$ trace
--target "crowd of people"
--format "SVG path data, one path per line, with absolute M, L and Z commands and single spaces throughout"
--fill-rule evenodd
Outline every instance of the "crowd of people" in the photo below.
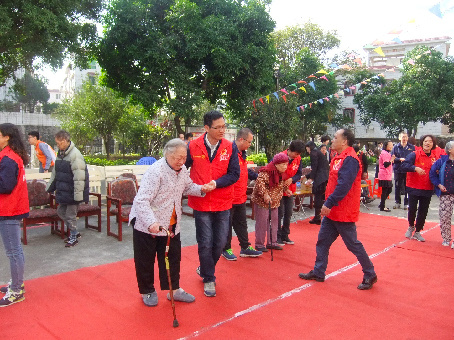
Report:
M 180 287 L 181 241 L 180 237 L 181 205 L 183 195 L 188 196 L 188 206 L 193 209 L 198 250 L 199 266 L 196 271 L 203 281 L 203 292 L 206 297 L 216 297 L 216 266 L 221 256 L 230 261 L 238 260 L 232 249 L 232 230 L 236 233 L 240 247 L 239 257 L 258 257 L 271 250 L 283 250 L 285 245 L 294 245 L 289 235 L 297 182 L 312 186 L 315 214 L 308 222 L 320 226 L 316 247 L 316 256 L 313 271 L 298 274 L 301 279 L 324 282 L 330 247 L 340 235 L 348 250 L 356 256 L 363 269 L 363 278 L 357 289 L 370 290 L 377 281 L 377 273 L 364 247 L 357 237 L 356 224 L 359 214 L 361 198 L 366 187 L 363 183 L 368 177 L 366 150 L 360 148 L 351 129 L 339 129 L 332 138 L 323 135 L 320 147 L 313 142 L 292 141 L 288 148 L 276 154 L 268 164 L 255 172 L 247 167 L 246 153 L 255 136 L 249 128 L 240 129 L 233 143 L 224 138 L 226 124 L 223 114 L 217 110 L 204 114 L 204 134 L 194 139 L 191 134 L 170 140 L 165 146 L 162 158 L 151 165 L 143 176 L 141 184 L 132 206 L 129 221 L 133 228 L 134 261 L 139 292 L 145 305 L 152 307 L 158 305 L 158 296 L 154 284 L 154 264 L 157 257 L 161 290 L 174 290 L 166 298 L 189 303 L 195 301 L 195 297 Z M 393 211 L 386 206 L 386 199 L 392 193 L 394 171 L 395 202 L 393 209 L 401 209 L 401 196 L 404 196 L 404 209 L 408 209 L 408 228 L 404 236 L 425 242 L 421 235 L 434 189 L 440 200 L 440 227 L 443 247 L 451 245 L 451 221 L 454 202 L 454 142 L 448 142 L 444 150 L 437 146 L 436 137 L 429 135 L 421 136 L 420 146 L 410 143 L 407 133 L 401 133 L 397 144 L 387 141 L 371 153 L 377 156 L 376 176 L 382 191 L 379 207 L 382 212 Z M 24 167 L 30 160 L 18 128 L 11 124 L 0 124 L 0 232 L 11 269 L 11 282 L 0 290 L 5 295 L 0 301 L 0 308 L 25 300 L 24 258 L 20 237 L 20 220 L 28 215 L 29 209 Z M 71 140 L 68 131 L 59 131 L 55 136 L 58 152 L 39 140 L 39 132 L 31 131 L 28 138 L 30 145 L 34 145 L 42 172 L 52 172 L 47 188 L 48 192 L 55 192 L 58 205 L 58 214 L 70 231 L 65 247 L 73 247 L 79 243 L 76 219 L 79 204 L 88 200 L 88 170 L 82 155 Z M 246 216 L 247 189 L 249 180 L 255 181 L 251 198 L 255 213 L 255 235 L 254 246 L 249 239 Z M 310 172 L 303 176 L 301 155 L 305 152 L 310 156 Z M 167 249 L 168 233 L 163 228 L 170 230 L 171 239 Z

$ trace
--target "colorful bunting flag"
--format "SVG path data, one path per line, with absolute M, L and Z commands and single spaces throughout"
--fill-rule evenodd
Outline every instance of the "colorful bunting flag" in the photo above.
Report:
M 323 99 L 319 99 L 318 102 L 321 102 L 319 103 L 323 104 Z
M 325 75 L 324 75 L 318 79 L 323 79 L 327 81 L 329 81 Z
M 268 105 L 270 101 L 270 96 L 268 95 L 267 94 L 266 98 Z
M 327 74 L 329 72 L 326 72 L 326 71 L 322 69 L 323 70 L 318 71 L 317 73 Z
M 263 98 L 260 98 L 259 100 L 264 106 L 264 103 Z
M 381 47 L 376 48 L 374 50 L 375 52 L 383 57 L 385 57 L 385 54 L 383 52 Z
M 288 94 L 288 93 L 285 88 L 281 89 L 280 91 L 286 94 Z
M 284 100 L 285 103 L 286 101 L 286 95 L 283 95 L 282 97 Z
M 355 58 L 357 59 L 352 60 L 357 63 L 361 66 L 362 66 L 362 60 L 359 58 Z
M 276 98 L 279 102 L 279 97 L 277 93 L 278 92 L 274 92 L 273 94 Z
M 415 61 L 412 59 L 410 59 L 406 62 L 412 65 L 415 65 Z
M 300 87 L 299 89 L 305 92 L 307 92 L 307 91 L 304 87 Z
M 314 82 L 313 81 L 308 84 L 313 88 L 314 92 L 316 90 Z

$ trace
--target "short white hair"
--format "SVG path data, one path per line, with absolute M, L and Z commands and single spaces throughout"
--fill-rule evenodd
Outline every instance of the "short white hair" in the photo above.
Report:
M 449 154 L 449 152 L 454 146 L 454 141 L 450 141 L 446 143 L 445 148 L 446 153 Z
M 179 138 L 174 138 L 167 142 L 164 147 L 163 152 L 164 157 L 165 157 L 170 154 L 173 154 L 177 149 L 182 148 L 186 149 L 187 147 L 186 143 L 182 140 Z

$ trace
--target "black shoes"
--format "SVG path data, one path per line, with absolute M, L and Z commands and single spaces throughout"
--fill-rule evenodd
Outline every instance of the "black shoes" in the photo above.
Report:
M 316 276 L 313 271 L 312 269 L 310 272 L 306 273 L 300 273 L 299 276 L 301 279 L 308 280 L 314 280 L 318 282 L 324 282 L 325 279 L 321 277 Z
M 362 283 L 357 287 L 360 290 L 368 290 L 372 288 L 373 286 L 377 281 L 377 276 L 375 275 L 374 277 L 367 279 L 363 279 Z
M 309 223 L 312 224 L 321 225 L 321 219 L 318 219 L 314 218 L 310 220 Z
M 268 249 L 265 247 L 261 246 L 257 246 L 254 248 L 258 251 L 259 251 L 263 252 L 261 253 L 268 252 Z
M 294 243 L 294 241 L 293 241 L 288 238 L 288 236 L 282 239 L 282 241 L 283 243 L 289 245 L 293 245 Z
M 266 247 L 268 249 L 279 250 L 283 250 L 283 247 L 279 246 L 280 245 L 275 245 L 267 244 Z

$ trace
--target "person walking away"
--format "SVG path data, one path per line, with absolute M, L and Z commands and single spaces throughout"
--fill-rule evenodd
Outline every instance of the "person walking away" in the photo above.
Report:
M 28 134 L 28 141 L 30 145 L 35 146 L 35 152 L 39 162 L 39 172 L 42 173 L 52 172 L 54 166 L 54 162 L 56 158 L 56 154 L 52 147 L 46 143 L 39 140 L 39 131 L 30 131 Z
M 391 155 L 395 155 L 395 159 L 393 165 L 395 188 L 395 204 L 392 209 L 400 209 L 402 201 L 401 200 L 401 195 L 404 195 L 404 209 L 407 210 L 408 208 L 408 195 L 406 191 L 406 179 L 407 173 L 402 171 L 401 168 L 402 164 L 407 156 L 411 153 L 415 151 L 415 146 L 408 142 L 409 138 L 407 132 L 401 132 L 399 135 L 400 142 L 394 145 Z
M 434 136 L 430 135 L 425 135 L 420 138 L 422 147 L 417 148 L 415 152 L 410 153 L 402 164 L 401 170 L 407 172 L 406 184 L 408 195 L 408 200 L 409 204 L 408 211 L 408 217 L 409 227 L 404 236 L 409 239 L 413 238 L 423 243 L 425 240 L 420 233 L 424 226 L 431 199 L 434 189 L 429 177 L 429 173 L 432 166 L 436 161 L 437 157 L 433 151 L 436 146 L 436 140 Z
M 255 248 L 260 251 L 267 252 L 267 249 L 282 250 L 283 248 L 277 243 L 278 210 L 284 191 L 290 194 L 287 184 L 286 178 L 288 175 L 286 171 L 288 164 L 288 156 L 282 152 L 273 157 L 272 161 L 266 166 L 260 169 L 258 177 L 255 184 L 251 199 L 254 204 L 256 225 L 255 226 L 256 231 L 255 238 Z
M 251 130 L 247 128 L 242 128 L 237 133 L 236 141 L 234 143 L 238 150 L 238 155 L 240 170 L 240 179 L 234 184 L 233 193 L 233 205 L 230 211 L 229 232 L 227 242 L 222 253 L 223 258 L 232 261 L 238 260 L 231 247 L 232 235 L 232 227 L 237 235 L 241 250 L 240 251 L 240 257 L 258 257 L 263 253 L 254 249 L 249 242 L 247 226 L 246 207 L 247 195 L 246 195 L 248 180 L 256 180 L 258 175 L 252 170 L 247 168 L 246 151 L 250 146 L 253 139 L 253 135 Z
M 378 176 L 379 182 L 379 187 L 382 187 L 381 200 L 379 206 L 380 211 L 390 212 L 389 208 L 385 207 L 385 202 L 387 198 L 392 192 L 392 164 L 396 157 L 395 155 L 390 155 L 393 148 L 393 144 L 391 140 L 384 143 L 384 148 L 381 153 L 379 159 L 379 172 Z
M 278 238 L 277 242 L 281 245 L 287 244 L 292 245 L 295 243 L 289 238 L 290 230 L 290 223 L 293 212 L 294 202 L 294 198 L 293 194 L 296 190 L 296 182 L 300 181 L 302 173 L 301 153 L 304 151 L 304 143 L 300 140 L 295 140 L 290 143 L 289 148 L 281 153 L 288 156 L 288 166 L 286 170 L 287 178 L 286 185 L 289 189 L 288 193 L 284 192 L 284 195 L 281 200 L 278 211 Z
M 51 177 L 46 188 L 48 192 L 55 192 L 55 199 L 58 206 L 57 211 L 58 215 L 64 222 L 66 226 L 70 231 L 70 235 L 64 247 L 72 247 L 78 244 L 78 239 L 80 235 L 77 230 L 77 215 L 79 203 L 88 202 L 89 198 L 89 176 L 87 167 L 83 156 L 70 139 L 70 135 L 66 130 L 61 130 L 55 134 L 55 141 L 59 149 Z
M 24 165 L 28 164 L 29 158 L 23 142 L 22 137 L 18 129 L 15 125 L 8 123 L 4 123 L 0 125 L 0 233 L 7 257 L 10 263 L 10 269 L 11 279 L 6 287 L 0 287 L 0 292 L 5 294 L 0 301 L 0 307 L 6 307 L 25 299 L 24 276 L 25 259 L 20 237 L 20 220 L 29 216 L 29 205 L 27 185 L 26 183 Z
M 216 297 L 216 283 L 215 268 L 227 241 L 229 226 L 230 209 L 232 208 L 233 194 L 233 184 L 240 178 L 240 171 L 237 148 L 224 137 L 226 127 L 224 117 L 220 111 L 210 111 L 204 115 L 204 125 L 205 133 L 188 144 L 188 151 L 186 163 L 187 168 L 191 167 L 190 176 L 195 184 L 204 184 L 210 182 L 214 183 L 215 189 L 202 197 L 188 196 L 188 204 L 194 211 L 194 215 L 200 265 L 197 271 L 203 279 L 204 285 L 204 294 L 209 297 Z
M 449 141 L 445 146 L 446 155 L 442 155 L 432 166 L 429 175 L 431 181 L 435 188 L 435 192 L 439 198 L 440 202 L 439 208 L 440 228 L 443 246 L 449 246 L 451 242 L 451 224 L 454 202 L 454 141 Z M 451 248 L 454 249 L 454 243 L 452 243 Z
M 334 241 L 341 235 L 343 241 L 347 247 L 357 258 L 364 274 L 362 283 L 356 288 L 363 290 L 369 290 L 378 280 L 372 263 L 362 244 L 357 238 L 357 234 L 355 222 L 358 221 L 360 205 L 361 185 L 361 167 L 360 162 L 352 146 L 355 140 L 353 132 L 347 129 L 340 129 L 335 134 L 331 147 L 338 152 L 336 157 L 332 159 L 326 193 L 326 199 L 321 212 L 324 217 L 322 221 L 316 246 L 316 257 L 314 269 L 307 273 L 300 273 L 299 278 L 306 280 L 315 280 L 322 283 L 325 279 L 325 275 L 328 263 L 329 250 Z
M 181 202 L 183 195 L 203 196 L 205 192 L 214 189 L 214 184 L 206 185 L 198 185 L 193 183 L 184 164 L 187 156 L 187 144 L 179 138 L 175 138 L 166 143 L 163 151 L 164 157 L 152 164 L 145 173 L 142 179 L 140 187 L 133 203 L 129 217 L 130 222 L 133 226 L 134 261 L 139 291 L 146 306 L 152 307 L 158 305 L 158 296 L 154 286 L 154 268 L 155 260 L 157 256 L 161 290 L 169 290 L 165 258 L 167 235 L 165 231 L 160 231 L 160 227 L 168 228 L 172 234 L 168 252 L 169 268 L 174 300 L 189 303 L 195 301 L 195 297 L 183 290 L 180 286 L 181 238 L 180 237 L 180 223 L 182 211 Z M 169 292 L 166 299 L 171 300 Z
M 310 141 L 305 144 L 306 150 L 310 157 L 311 168 L 311 172 L 306 175 L 307 180 L 305 184 L 312 185 L 312 192 L 314 195 L 314 207 L 315 213 L 314 217 L 308 222 L 311 224 L 321 225 L 321 217 L 320 213 L 324 202 L 326 186 L 328 181 L 329 169 L 329 164 L 328 160 L 321 151 L 317 149 L 315 143 Z

